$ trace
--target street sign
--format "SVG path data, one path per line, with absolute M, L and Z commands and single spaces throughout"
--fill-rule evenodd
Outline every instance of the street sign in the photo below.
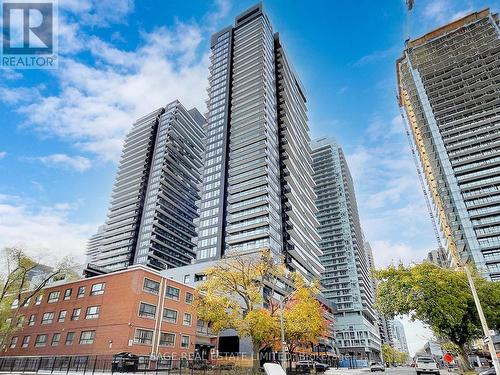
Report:
M 446 353 L 443 357 L 443 360 L 450 364 L 454 359 L 454 358 L 450 353 Z

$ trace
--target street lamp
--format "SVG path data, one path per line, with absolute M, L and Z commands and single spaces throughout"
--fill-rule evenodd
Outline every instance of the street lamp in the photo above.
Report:
M 281 363 L 282 367 L 286 372 L 286 345 L 284 332 L 283 313 L 283 298 L 281 298 L 279 302 L 280 312 L 280 329 L 281 333 L 282 349 L 282 354 Z

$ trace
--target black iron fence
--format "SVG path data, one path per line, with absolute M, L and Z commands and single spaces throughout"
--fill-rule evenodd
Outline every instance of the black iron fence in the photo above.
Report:
M 137 362 L 129 366 L 123 366 L 119 363 L 111 356 L 57 356 L 55 357 L 0 357 L 0 372 L 14 373 L 17 374 L 23 373 L 50 374 L 75 374 L 90 375 L 106 373 L 118 373 L 127 372 L 143 374 L 149 373 L 167 375 L 252 375 L 252 369 L 247 367 L 240 367 L 233 363 L 216 363 L 203 360 L 160 358 L 154 361 L 148 357 L 139 357 Z

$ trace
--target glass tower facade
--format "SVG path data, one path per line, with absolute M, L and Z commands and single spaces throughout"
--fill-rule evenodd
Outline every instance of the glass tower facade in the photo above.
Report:
M 171 268 L 190 264 L 195 257 L 195 220 L 198 216 L 196 201 L 200 199 L 198 187 L 201 181 L 201 170 L 204 150 L 203 143 L 205 119 L 196 109 L 186 110 L 180 102 L 175 101 L 155 111 L 135 122 L 126 138 L 113 192 L 106 225 L 99 235 L 98 251 L 92 255 L 92 265 L 108 270 L 121 269 L 133 264 L 143 264 L 159 270 Z
M 315 187 L 316 193 L 317 217 L 319 222 L 320 246 L 323 253 L 320 259 L 325 269 L 321 276 L 323 295 L 335 305 L 335 338 L 341 354 L 348 355 L 352 358 L 373 361 L 379 359 L 381 343 L 377 316 L 373 308 L 374 298 L 374 283 L 370 276 L 373 260 L 370 245 L 366 249 L 359 218 L 353 183 L 347 163 L 341 147 L 332 138 L 322 138 L 312 142 Z
M 232 252 L 245 252 L 268 248 L 277 256 L 283 256 L 290 267 L 311 278 L 318 277 L 322 269 L 318 257 L 321 253 L 318 246 L 310 150 L 304 90 L 286 57 L 278 35 L 273 33 L 272 27 L 260 4 L 236 17 L 235 25 L 222 30 L 212 36 L 206 154 L 201 197 L 197 261 L 214 260 Z
M 397 62 L 400 105 L 404 108 L 435 208 L 448 250 L 455 262 L 471 261 L 483 276 L 491 280 L 500 280 L 500 98 L 498 93 L 500 86 L 500 34 L 498 16 L 484 10 L 467 16 L 417 39 L 409 41 L 403 56 Z

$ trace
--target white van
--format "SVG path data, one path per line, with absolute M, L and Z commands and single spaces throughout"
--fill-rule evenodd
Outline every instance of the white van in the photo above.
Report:
M 436 362 L 435 361 L 431 356 L 419 356 L 421 355 L 417 356 L 415 367 L 417 375 L 426 374 L 433 374 L 440 375 L 440 372 Z

